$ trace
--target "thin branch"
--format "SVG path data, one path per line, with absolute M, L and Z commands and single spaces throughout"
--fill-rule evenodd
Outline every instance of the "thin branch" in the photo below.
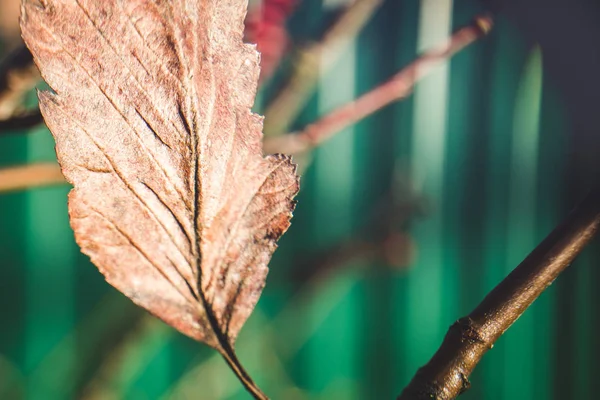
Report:
M 366 265 L 380 264 L 386 268 L 401 270 L 406 270 L 413 264 L 417 253 L 416 244 L 408 232 L 409 227 L 417 220 L 426 217 L 430 212 L 427 199 L 413 187 L 412 182 L 408 181 L 402 169 L 396 168 L 391 184 L 390 190 L 375 203 L 365 224 L 347 239 L 316 253 L 305 256 L 296 257 L 292 265 L 293 282 L 301 287 L 308 282 L 314 282 L 321 276 L 325 277 L 335 274 L 340 269 L 357 262 Z
M 264 127 L 265 135 L 277 135 L 287 131 L 290 125 L 305 105 L 317 82 L 320 70 L 327 69 L 334 63 L 348 46 L 353 38 L 360 32 L 375 12 L 383 2 L 383 0 L 355 0 L 343 13 L 337 21 L 324 36 L 321 42 L 307 49 L 300 54 L 300 58 L 294 68 L 294 72 L 287 85 L 270 104 L 265 113 L 265 123 Z
M 33 57 L 24 44 L 9 53 L 0 63 L 0 96 L 10 91 L 11 75 L 20 73 L 20 71 L 29 70 L 33 63 Z
M 107 351 L 106 355 L 91 378 L 83 388 L 79 388 L 78 397 L 90 400 L 119 398 L 119 394 L 123 396 L 123 390 L 127 383 L 134 381 L 142 372 L 147 364 L 156 354 L 164 343 L 169 341 L 171 337 L 175 335 L 175 331 L 154 317 L 145 313 L 141 312 L 133 319 L 133 323 L 128 325 L 128 331 L 122 332 L 118 343 Z
M 0 385 L 0 395 L 3 398 L 22 398 L 25 396 L 27 379 L 25 377 L 22 370 L 17 366 L 13 360 L 2 354 L 0 354 L 0 373 L 2 377 L 2 385 Z
M 487 295 L 471 314 L 460 319 L 451 326 L 441 346 L 429 362 L 417 372 L 413 379 L 398 398 L 398 400 L 423 400 L 427 399 L 446 400 L 453 399 L 468 389 L 470 385 L 468 378 L 485 353 L 493 346 L 496 341 L 523 313 L 575 258 L 596 233 L 600 222 L 600 186 L 598 186 L 573 210 L 565 220 L 538 245 L 521 264 Z
M 408 96 L 416 82 L 430 73 L 436 67 L 473 42 L 484 36 L 490 31 L 493 21 L 489 16 L 482 15 L 476 17 L 471 24 L 456 31 L 443 46 L 426 52 L 396 74 L 388 81 L 353 101 L 344 105 L 307 127 L 299 133 L 267 138 L 264 143 L 264 153 L 275 153 L 296 154 L 308 151 L 322 143 L 344 128 L 357 122 L 378 110 L 392 103 Z
M 22 105 L 24 97 L 40 80 L 39 72 L 33 62 L 32 55 L 24 45 L 17 48 L 8 55 L 0 64 L 0 120 L 6 120 L 18 113 L 19 109 Z
M 43 118 L 38 108 L 37 109 L 26 113 L 20 114 L 15 115 L 5 120 L 0 119 L 0 135 L 13 133 L 19 131 L 30 129 L 43 123 Z
M 0 169 L 0 193 L 20 190 L 38 187 L 48 186 L 60 184 L 67 184 L 58 165 L 53 163 L 40 163 L 36 164 Z
M 145 315 L 141 308 L 110 290 L 85 317 L 48 352 L 28 375 L 30 382 L 43 382 L 46 377 L 51 375 L 57 382 L 56 388 L 62 392 L 72 394 L 72 398 L 86 398 L 80 393 L 83 386 L 93 374 L 98 374 L 101 366 L 108 362 L 121 347 L 121 343 L 129 338 L 129 333 L 137 323 Z M 65 363 L 61 361 L 73 356 L 72 352 L 73 348 L 78 348 L 73 363 Z

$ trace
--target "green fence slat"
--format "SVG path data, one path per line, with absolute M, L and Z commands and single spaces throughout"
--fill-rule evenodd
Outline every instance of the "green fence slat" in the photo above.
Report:
M 505 274 L 510 273 L 526 256 L 537 243 L 536 222 L 538 155 L 539 121 L 542 88 L 541 55 L 539 49 L 534 49 L 529 55 L 519 82 L 513 121 L 510 167 L 509 204 L 507 227 L 507 241 Z M 519 362 L 506 362 L 504 373 L 505 397 L 516 399 L 533 399 L 535 380 L 535 342 L 538 332 L 543 334 L 547 327 L 535 324 L 535 309 L 532 308 L 518 320 L 506 334 L 502 344 L 506 360 L 519 360 Z
M 485 180 L 486 202 L 485 229 L 484 227 L 485 245 L 484 263 L 485 279 L 484 286 L 487 293 L 505 277 L 507 268 L 508 226 L 507 222 L 509 217 L 510 159 L 512 141 L 513 115 L 519 80 L 527 52 L 519 38 L 507 29 L 506 22 L 501 19 L 496 22 L 496 29 L 489 38 L 490 44 L 494 50 L 491 71 L 489 96 L 486 100 L 490 106 L 487 129 L 489 138 L 487 151 L 488 157 L 488 173 Z M 483 370 L 486 400 L 498 400 L 507 398 L 504 384 L 506 380 L 505 371 L 506 360 L 504 352 L 497 349 L 504 344 L 504 338 L 500 338 L 495 348 L 486 355 L 481 366 Z
M 442 299 L 444 271 L 442 225 L 443 217 L 443 173 L 445 165 L 445 148 L 448 92 L 448 65 L 443 65 L 429 76 L 424 79 L 415 87 L 413 133 L 411 153 L 411 178 L 417 187 L 421 188 L 431 203 L 432 213 L 426 220 L 416 224 L 412 231 L 419 248 L 418 258 L 409 276 L 406 325 L 407 331 L 404 346 L 406 361 L 413 371 L 427 361 L 443 337 L 445 327 L 443 323 L 442 304 L 453 299 Z M 450 31 L 452 16 L 452 0 L 434 2 L 422 1 L 419 19 L 419 34 L 417 42 L 418 49 L 422 51 L 437 45 L 446 39 Z
M 26 311 L 27 323 L 24 333 L 27 343 L 25 349 L 26 371 L 33 371 L 52 351 L 75 326 L 76 318 L 76 306 L 74 272 L 74 264 L 76 248 L 68 221 L 67 206 L 67 193 L 69 189 L 66 185 L 61 187 L 38 189 L 27 192 L 27 261 L 24 270 L 27 288 Z M 27 398 L 32 400 L 54 398 L 68 398 L 74 394 L 65 391 L 70 372 L 74 366 L 76 349 L 72 346 L 56 364 L 53 369 L 44 374 L 33 373 L 29 376 Z M 28 154 L 28 162 L 52 160 L 54 156 L 54 145 L 53 140 L 47 129 L 40 129 L 29 137 Z
M 325 246 L 330 246 L 347 237 L 351 232 L 354 216 L 356 192 L 354 181 L 354 128 L 345 129 L 318 149 L 314 155 L 312 185 L 317 201 L 312 203 L 313 223 L 313 234 L 316 240 Z M 358 305 L 357 298 L 351 294 L 342 299 L 328 319 L 320 322 L 320 327 L 307 344 L 308 362 L 304 367 L 308 369 L 307 386 L 312 392 L 319 393 L 327 389 L 339 379 L 353 379 L 355 374 L 357 349 L 355 323 L 355 310 Z M 356 45 L 352 43 L 329 70 L 321 72 L 318 87 L 318 115 L 323 115 L 355 98 Z M 310 326 L 313 314 L 319 314 L 320 303 L 314 302 L 305 322 Z M 340 5 L 340 2 L 323 1 L 323 10 Z M 321 356 L 327 347 L 329 356 L 325 363 Z M 327 55 L 323 55 L 322 62 L 326 62 Z

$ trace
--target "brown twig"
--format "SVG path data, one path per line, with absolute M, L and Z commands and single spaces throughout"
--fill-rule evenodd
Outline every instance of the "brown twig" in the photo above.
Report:
M 40 81 L 40 76 L 38 71 L 33 62 L 32 56 L 28 49 L 23 45 L 12 51 L 0 64 L 0 119 L 5 121 L 19 114 L 25 95 Z M 12 121 L 14 126 L 17 121 Z
M 43 123 L 43 118 L 38 108 L 37 109 L 26 113 L 20 114 L 15 115 L 5 120 L 0 119 L 0 134 L 7 134 L 13 132 L 29 129 L 39 125 Z
M 0 170 L 0 193 L 53 185 L 66 183 L 58 165 L 53 163 L 41 163 L 29 165 L 5 168 Z
M 329 67 L 336 61 L 352 40 L 362 29 L 384 0 L 355 0 L 343 13 L 337 21 L 324 36 L 321 42 L 307 49 L 301 53 L 299 59 L 294 68 L 294 72 L 287 85 L 270 104 L 265 113 L 265 123 L 264 127 L 265 135 L 276 135 L 286 132 L 293 121 L 302 109 L 316 85 L 320 69 Z
M 545 240 L 540 243 L 518 267 L 487 295 L 471 314 L 460 319 L 451 326 L 441 346 L 429 362 L 417 372 L 413 379 L 398 398 L 398 400 L 422 400 L 429 399 L 446 400 L 453 399 L 468 389 L 470 385 L 468 378 L 485 353 L 491 348 L 499 337 L 506 331 L 575 258 L 595 234 L 600 224 L 600 186 L 594 189 Z
M 426 52 L 396 74 L 390 80 L 355 100 L 337 109 L 309 126 L 299 133 L 267 138 L 264 143 L 264 153 L 275 153 L 296 154 L 305 152 L 319 145 L 347 126 L 351 125 L 393 102 L 404 98 L 410 94 L 415 83 L 429 73 L 437 66 L 467 46 L 488 33 L 492 26 L 492 19 L 488 16 L 476 16 L 471 24 L 456 31 L 443 46 Z

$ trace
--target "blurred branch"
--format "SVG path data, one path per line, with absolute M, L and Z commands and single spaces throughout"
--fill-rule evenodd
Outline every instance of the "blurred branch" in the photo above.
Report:
M 29 165 L 5 168 L 0 170 L 0 193 L 20 190 L 37 187 L 49 186 L 59 184 L 67 184 L 58 165 L 53 163 L 40 163 Z
M 7 130 L 17 130 L 31 127 L 35 122 L 39 123 L 43 122 L 38 110 L 33 111 L 29 114 L 22 115 L 22 106 L 24 98 L 29 91 L 34 88 L 40 79 L 39 72 L 33 62 L 33 57 L 26 47 L 23 45 L 14 50 L 4 59 L 0 63 L 0 133 L 4 133 Z
M 442 63 L 467 46 L 488 33 L 492 26 L 493 20 L 488 16 L 481 15 L 476 17 L 471 24 L 456 31 L 443 46 L 426 52 L 396 74 L 390 80 L 355 100 L 335 110 L 298 133 L 266 138 L 264 142 L 264 153 L 273 153 L 296 154 L 308 151 L 319 145 L 344 128 L 359 121 L 393 102 L 407 97 L 411 92 L 416 82 L 427 75 L 438 65 Z
M 0 134 L 4 134 L 6 133 L 29 129 L 34 127 L 43 123 L 43 119 L 39 109 L 37 109 L 26 113 L 15 115 L 9 118 L 4 120 L 0 119 Z
M 290 125 L 302 109 L 316 85 L 320 71 L 327 69 L 337 60 L 352 40 L 363 28 L 384 0 L 356 0 L 349 5 L 337 21 L 324 36 L 321 42 L 309 48 L 302 52 L 287 86 L 282 90 L 270 104 L 265 113 L 265 120 L 264 131 L 266 136 L 280 134 L 287 131 Z
M 0 380 L 0 398 L 7 399 L 22 399 L 26 390 L 26 380 L 20 368 L 6 356 L 0 353 L 0 377 L 3 377 Z
M 596 233 L 600 222 L 600 186 L 598 186 L 571 212 L 567 218 L 536 247 L 515 270 L 490 292 L 471 314 L 460 319 L 451 326 L 440 348 L 426 365 L 418 370 L 413 379 L 398 398 L 398 400 L 409 400 L 431 399 L 446 400 L 453 399 L 468 389 L 470 385 L 468 378 L 485 353 L 491 348 L 499 337 L 505 332 L 576 257 Z
M 58 393 L 73 394 L 75 398 L 80 398 L 79 393 L 82 387 L 101 367 L 114 352 L 110 349 L 117 348 L 126 339 L 128 334 L 144 314 L 142 310 L 127 299 L 111 291 L 110 293 L 104 296 L 76 327 L 53 347 L 28 376 L 31 382 L 50 382 Z M 68 359 L 72 359 L 72 362 L 64 363 Z M 73 355 L 75 347 L 78 351 Z
M 33 62 L 33 57 L 26 47 L 23 45 L 10 52 L 0 63 L 0 118 L 5 119 L 13 114 L 15 109 L 20 105 L 23 95 L 35 85 L 39 79 L 39 74 Z
M 373 207 L 368 220 L 354 235 L 331 247 L 305 258 L 298 258 L 293 267 L 293 281 L 301 285 L 314 281 L 320 277 L 324 279 L 341 268 L 351 263 L 360 262 L 364 264 L 374 263 L 383 264 L 387 267 L 399 270 L 407 269 L 414 262 L 417 251 L 416 244 L 408 232 L 409 227 L 415 220 L 428 214 L 429 210 L 427 199 L 417 192 L 401 170 L 396 168 L 390 190 Z
M 89 400 L 100 399 L 105 400 L 122 398 L 126 393 L 126 388 L 142 373 L 147 365 L 175 334 L 175 330 L 165 324 L 157 318 L 146 313 L 140 313 L 140 318 L 128 326 L 129 330 L 123 333 L 119 343 L 111 348 L 99 366 L 96 372 L 78 394 L 78 398 Z

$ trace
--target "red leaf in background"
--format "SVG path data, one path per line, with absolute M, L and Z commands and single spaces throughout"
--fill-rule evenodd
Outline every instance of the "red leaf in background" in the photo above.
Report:
M 257 44 L 258 51 L 261 53 L 261 68 L 260 81 L 262 82 L 269 78 L 276 69 L 285 52 L 289 42 L 289 38 L 285 24 L 288 18 L 291 14 L 296 6 L 297 0 L 263 0 L 262 4 L 248 14 L 246 21 L 246 32 L 245 30 L 246 41 Z

